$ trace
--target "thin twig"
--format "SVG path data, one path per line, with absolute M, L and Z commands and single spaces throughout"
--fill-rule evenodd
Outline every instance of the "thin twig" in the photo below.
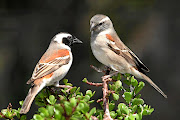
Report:
M 99 99 L 95 102 L 99 103 L 99 102 L 103 101 L 102 97 L 101 99 Z
M 103 83 L 97 83 L 89 82 L 87 79 L 86 83 L 93 86 L 98 86 L 96 87 L 100 86 L 103 86 Z
M 56 87 L 61 88 L 69 88 L 65 91 L 68 92 L 74 87 L 67 85 L 56 85 Z

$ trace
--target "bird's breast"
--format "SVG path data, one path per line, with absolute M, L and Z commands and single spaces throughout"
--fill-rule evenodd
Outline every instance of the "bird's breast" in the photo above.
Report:
M 99 37 L 101 38 L 96 38 L 96 40 L 91 40 L 91 48 L 94 55 L 97 60 L 103 64 L 107 66 L 109 66 L 109 61 L 106 53 L 108 52 L 108 47 L 105 41 L 102 40 L 107 38 L 105 38 Z

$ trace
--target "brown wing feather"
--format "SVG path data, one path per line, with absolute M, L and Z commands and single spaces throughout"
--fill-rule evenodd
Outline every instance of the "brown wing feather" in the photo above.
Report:
M 70 59 L 70 55 L 67 59 L 55 59 L 47 63 L 38 63 L 35 68 L 32 75 L 31 79 L 27 81 L 27 84 L 29 84 L 36 80 L 37 79 L 41 78 L 49 74 L 50 74 L 55 71 L 63 65 L 68 64 Z
M 149 70 L 140 60 L 125 44 L 121 41 L 117 35 L 118 34 L 116 34 L 112 36 L 113 40 L 115 43 L 116 44 L 108 44 L 108 45 L 111 49 L 112 50 L 117 54 L 123 56 L 127 61 L 129 63 L 134 67 L 140 71 L 143 72 L 149 72 Z M 124 51 L 126 52 L 121 52 Z M 119 49 L 116 49 L 117 48 Z

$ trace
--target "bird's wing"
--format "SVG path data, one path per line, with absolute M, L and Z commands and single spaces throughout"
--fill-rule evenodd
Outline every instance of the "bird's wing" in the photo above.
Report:
M 37 64 L 33 72 L 31 79 L 27 81 L 27 84 L 29 84 L 40 78 L 42 78 L 49 75 L 51 76 L 53 73 L 55 71 L 61 67 L 61 66 L 69 63 L 70 59 L 69 51 L 65 49 L 61 49 L 61 50 L 50 52 L 53 54 L 49 54 L 45 53 Z
M 123 57 L 127 62 L 140 71 L 142 72 L 146 71 L 144 72 L 149 72 L 149 70 L 140 60 L 125 44 L 121 41 L 117 35 L 114 35 L 106 34 L 106 37 L 109 41 L 108 45 L 111 50 L 113 51 L 117 54 Z

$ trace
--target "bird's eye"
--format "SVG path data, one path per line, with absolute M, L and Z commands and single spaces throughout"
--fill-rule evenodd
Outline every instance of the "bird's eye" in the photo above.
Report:
M 63 38 L 62 43 L 66 44 L 64 45 L 69 45 L 70 43 L 69 39 L 67 38 Z
M 99 26 L 100 26 L 105 22 L 101 22 L 100 24 L 99 22 Z

